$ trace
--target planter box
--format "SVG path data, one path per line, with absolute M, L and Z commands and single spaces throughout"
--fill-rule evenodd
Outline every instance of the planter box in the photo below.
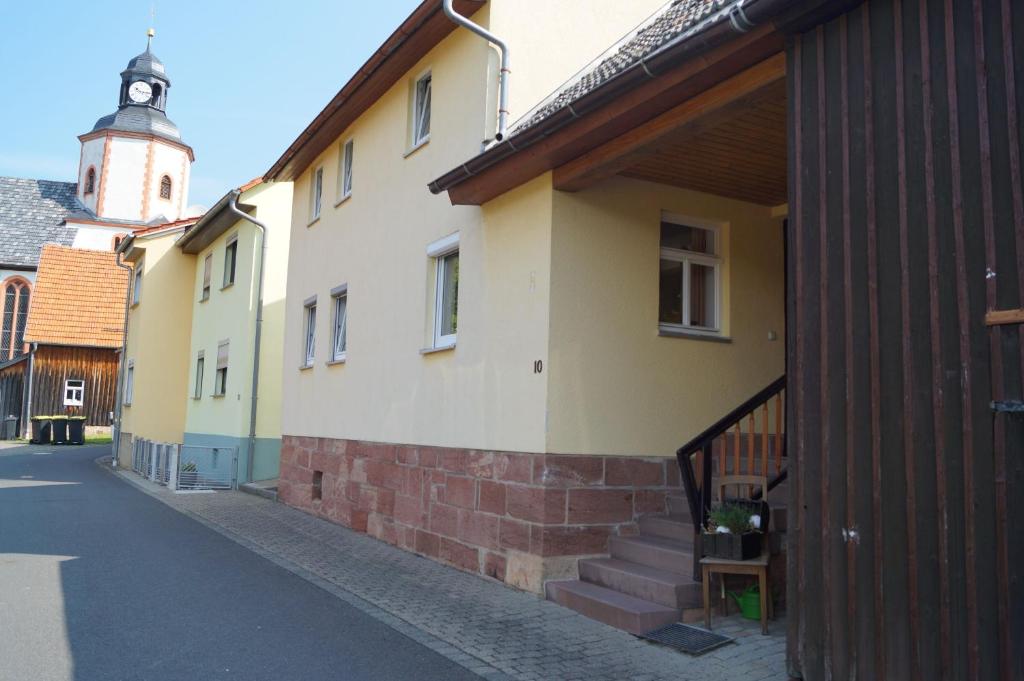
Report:
M 33 417 L 31 420 L 31 438 L 30 442 L 33 444 L 47 444 L 51 442 L 52 422 L 49 418 L 41 418 Z
M 702 537 L 702 552 L 704 557 L 710 557 L 741 561 L 756 558 L 761 555 L 764 535 L 758 532 L 748 532 L 741 535 L 712 533 L 703 532 Z
M 68 419 L 65 417 L 52 419 L 53 444 L 67 444 L 68 426 Z
M 68 443 L 74 445 L 84 445 L 84 439 L 85 417 L 72 417 L 68 419 Z

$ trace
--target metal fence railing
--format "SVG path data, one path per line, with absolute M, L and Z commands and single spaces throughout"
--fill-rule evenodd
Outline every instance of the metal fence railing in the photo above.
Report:
M 142 476 L 176 491 L 234 489 L 237 484 L 238 451 L 236 447 L 212 447 L 156 442 L 143 438 L 134 438 L 132 442 L 131 466 L 133 471 Z

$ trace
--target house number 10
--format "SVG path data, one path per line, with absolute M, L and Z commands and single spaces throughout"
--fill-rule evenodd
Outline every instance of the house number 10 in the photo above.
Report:
M 542 373 L 543 369 L 543 360 L 535 360 L 533 367 L 533 371 L 536 375 Z

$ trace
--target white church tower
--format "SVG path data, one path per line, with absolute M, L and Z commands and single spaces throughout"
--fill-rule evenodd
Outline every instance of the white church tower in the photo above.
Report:
M 95 218 L 96 225 L 76 219 L 78 234 L 75 239 L 75 247 L 109 249 L 111 234 L 144 225 L 175 221 L 187 216 L 190 169 L 194 158 L 193 150 L 182 141 L 177 126 L 164 115 L 170 83 L 163 64 L 150 50 L 154 31 L 150 30 L 146 51 L 131 59 L 122 74 L 117 111 L 99 119 L 91 131 L 80 136 L 81 152 L 78 180 L 78 199 Z

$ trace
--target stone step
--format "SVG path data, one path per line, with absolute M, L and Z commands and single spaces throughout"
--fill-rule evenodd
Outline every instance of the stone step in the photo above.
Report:
M 693 576 L 693 557 L 692 548 L 679 542 L 651 536 L 611 536 L 609 543 L 611 557 L 685 576 Z
M 586 616 L 612 626 L 638 635 L 678 621 L 680 616 L 679 610 L 624 594 L 598 585 L 576 580 L 570 581 L 550 581 L 545 584 L 545 591 L 547 599 L 574 610 Z
M 654 536 L 674 540 L 692 546 L 694 534 L 694 528 L 688 517 L 656 515 L 642 517 L 639 521 L 639 528 L 641 536 Z
M 698 607 L 702 605 L 702 593 L 700 583 L 694 582 L 690 577 L 614 558 L 601 558 L 579 560 L 579 574 L 581 580 L 618 591 L 651 602 L 677 609 Z

